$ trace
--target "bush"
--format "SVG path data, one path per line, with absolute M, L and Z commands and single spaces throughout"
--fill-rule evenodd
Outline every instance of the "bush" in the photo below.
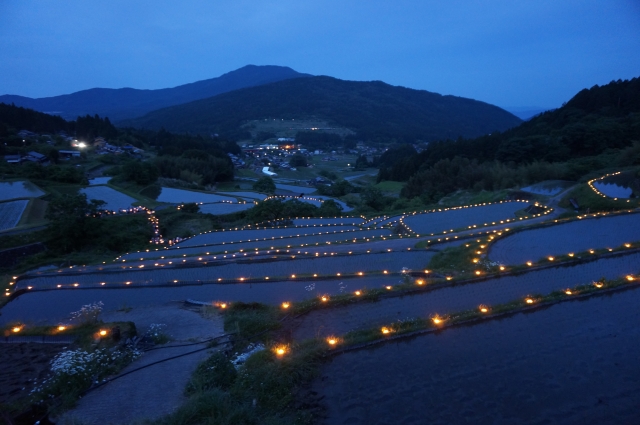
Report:
M 263 193 L 271 194 L 275 193 L 276 187 L 274 182 L 272 178 L 268 176 L 264 176 L 257 181 L 253 186 L 253 190 Z

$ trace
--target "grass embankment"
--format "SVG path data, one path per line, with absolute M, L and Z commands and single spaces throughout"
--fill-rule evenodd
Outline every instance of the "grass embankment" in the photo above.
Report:
M 62 323 L 55 326 L 30 326 L 32 325 L 16 322 L 11 322 L 0 328 L 3 336 L 68 336 L 73 338 L 75 346 L 86 350 L 91 349 L 108 349 L 113 347 L 119 343 L 112 338 L 112 329 L 119 328 L 120 332 L 120 339 L 126 339 L 135 336 L 137 333 L 135 324 L 131 322 L 87 323 L 79 325 L 74 325 Z M 105 335 L 101 335 L 99 331 L 106 331 Z
M 316 377 L 320 368 L 323 350 L 322 344 L 316 341 L 308 341 L 301 344 L 279 344 L 275 342 L 283 313 L 272 307 L 253 303 L 249 304 L 237 303 L 224 310 L 225 331 L 237 332 L 233 337 L 233 346 L 237 349 L 246 347 L 250 342 L 265 344 L 266 349 L 258 352 L 248 358 L 242 367 L 236 369 L 224 354 L 217 352 L 198 366 L 186 388 L 187 402 L 174 413 L 152 423 L 165 425 L 216 424 L 242 425 L 273 424 L 308 424 L 313 422 L 312 412 L 301 408 L 297 402 L 298 392 Z

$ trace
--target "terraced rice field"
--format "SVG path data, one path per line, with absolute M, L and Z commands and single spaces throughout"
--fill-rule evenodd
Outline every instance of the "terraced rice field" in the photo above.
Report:
M 379 271 L 400 272 L 404 268 L 421 270 L 427 265 L 434 253 L 426 251 L 413 251 L 411 252 L 394 252 L 388 253 L 314 257 L 299 257 L 277 261 L 261 262 L 248 261 L 225 264 L 213 261 L 213 256 L 204 257 L 200 267 L 145 268 L 120 271 L 112 270 L 106 272 L 84 273 L 69 271 L 62 273 L 43 273 L 22 279 L 17 284 L 18 289 L 31 286 L 35 289 L 53 289 L 60 285 L 70 287 L 77 282 L 80 287 L 93 286 L 100 287 L 103 281 L 107 285 L 124 285 L 127 281 L 132 284 L 159 285 L 171 284 L 175 282 L 215 282 L 219 279 L 262 278 L 268 277 L 272 280 L 278 277 L 288 279 L 296 276 L 316 274 L 320 277 L 330 275 L 347 274 L 361 272 Z M 207 266 L 203 265 L 206 260 L 212 261 Z
M 489 306 L 505 303 L 531 295 L 548 293 L 589 283 L 600 278 L 615 279 L 640 272 L 640 252 L 623 256 L 603 259 L 569 267 L 557 267 L 533 271 L 517 276 L 506 276 L 468 284 L 443 287 L 419 294 L 397 298 L 384 299 L 376 303 L 363 303 L 344 308 L 314 311 L 298 320 L 298 324 L 293 336 L 300 339 L 310 338 L 316 335 L 339 335 L 351 330 L 385 325 L 400 319 L 420 317 L 426 318 L 436 314 L 444 315 L 465 310 L 476 309 L 481 303 Z
M 300 193 L 309 194 L 313 193 L 316 191 L 315 187 L 289 185 L 285 184 L 276 183 L 276 188 L 279 189 L 289 191 L 293 193 L 300 194 Z
M 16 200 L 18 201 L 0 202 L 0 230 L 4 230 L 13 228 L 17 226 L 24 211 L 29 202 L 28 200 Z
M 102 209 L 112 211 L 117 211 L 121 209 L 126 209 L 131 207 L 133 203 L 138 201 L 133 198 L 109 187 L 105 186 L 92 186 L 80 189 L 80 193 L 86 194 L 89 200 L 101 200 L 107 203 L 100 208 Z
M 499 320 L 493 320 L 470 326 L 461 326 L 410 339 L 405 339 L 364 350 L 346 353 L 332 358 L 313 387 L 326 408 L 325 425 L 394 424 L 415 425 L 428 423 L 438 425 L 461 424 L 563 424 L 588 425 L 637 423 L 637 407 L 640 403 L 640 364 L 637 360 L 640 349 L 640 335 L 637 325 L 640 321 L 640 290 L 636 289 L 578 302 L 563 303 L 531 314 L 519 314 Z
M 220 192 L 217 194 L 224 196 L 234 197 L 238 198 L 242 198 L 250 200 L 256 199 L 261 201 L 267 198 L 268 196 L 269 195 L 259 193 L 257 192 Z
M 38 197 L 44 195 L 43 191 L 32 183 L 28 181 L 18 181 L 14 182 L 0 182 L 0 201 L 21 198 L 25 198 Z
M 334 279 L 329 280 L 268 282 L 256 284 L 212 284 L 189 286 L 137 287 L 128 287 L 116 289 L 61 289 L 31 292 L 19 297 L 3 307 L 0 317 L 0 325 L 12 322 L 33 323 L 43 322 L 58 323 L 69 318 L 70 312 L 79 310 L 82 305 L 103 301 L 105 311 L 129 307 L 165 304 L 171 301 L 192 299 L 207 302 L 223 301 L 228 302 L 260 302 L 272 305 L 279 305 L 285 301 L 292 302 L 301 301 L 321 295 L 333 295 L 366 287 L 371 288 L 397 284 L 400 278 L 376 276 L 344 280 Z
M 527 230 L 515 233 L 498 240 L 489 247 L 488 259 L 507 265 L 523 264 L 528 261 L 536 261 L 549 256 L 557 256 L 586 251 L 590 249 L 617 248 L 624 244 L 640 240 L 640 213 L 581 220 L 537 229 Z
M 215 231 L 195 236 L 183 242 L 181 242 L 176 246 L 185 247 L 204 245 L 219 244 L 237 242 L 255 241 L 269 239 L 275 239 L 294 236 L 303 236 L 324 233 L 337 233 L 358 230 L 356 226 L 334 226 L 326 228 L 297 228 L 293 227 L 285 228 L 248 229 L 229 231 Z
M 229 214 L 237 212 L 244 211 L 253 207 L 255 205 L 251 202 L 245 204 L 217 203 L 205 204 L 199 206 L 201 213 L 204 213 L 216 215 L 220 215 Z
M 474 207 L 459 207 L 456 209 L 445 210 L 438 212 L 426 213 L 406 216 L 403 220 L 405 224 L 418 234 L 424 235 L 437 234 L 476 225 L 477 227 L 493 224 L 500 224 L 500 220 L 515 219 L 515 212 L 526 208 L 529 204 L 526 202 L 514 201 Z
M 329 225 L 359 225 L 365 222 L 365 219 L 358 217 L 338 217 L 334 218 L 300 218 L 292 220 L 294 226 L 306 226 Z
M 225 201 L 237 202 L 236 198 L 232 197 L 194 191 L 162 187 L 161 193 L 156 200 L 160 202 L 179 204 L 182 203 L 211 203 Z

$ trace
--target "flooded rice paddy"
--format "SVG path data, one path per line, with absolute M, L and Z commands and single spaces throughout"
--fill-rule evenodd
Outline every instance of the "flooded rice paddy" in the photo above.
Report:
M 586 251 L 590 249 L 611 248 L 617 248 L 624 244 L 640 240 L 640 214 L 626 214 L 624 215 L 584 219 L 537 229 L 525 230 L 502 238 L 491 245 L 488 254 L 489 259 L 506 265 L 523 264 L 528 261 L 536 261 L 549 256 L 555 256 Z
M 359 225 L 365 222 L 365 219 L 358 217 L 337 217 L 333 218 L 297 218 L 292 220 L 294 226 L 305 226 L 328 225 Z
M 162 187 L 159 195 L 156 200 L 160 202 L 179 204 L 180 203 L 201 203 L 199 202 L 210 203 L 224 201 L 238 202 L 235 197 L 216 195 L 216 194 L 172 188 Z
M 201 205 L 199 207 L 199 211 L 202 213 L 217 215 L 231 214 L 237 212 L 244 211 L 253 207 L 255 205 L 251 202 L 245 204 L 229 203 L 213 203 Z
M 104 310 L 109 311 L 124 308 L 134 308 L 190 299 L 206 302 L 259 302 L 277 306 L 285 301 L 296 302 L 323 295 L 333 295 L 363 287 L 376 288 L 398 283 L 399 277 L 379 277 L 341 280 L 337 279 L 321 280 L 311 282 L 295 281 L 231 284 L 181 285 L 144 288 L 129 287 L 114 289 L 66 289 L 33 292 L 22 295 L 9 303 L 0 310 L 0 325 L 17 321 L 24 323 L 57 323 L 68 318 L 71 312 L 79 310 L 82 305 L 100 301 L 104 303 Z
M 21 198 L 39 197 L 46 193 L 29 181 L 17 181 L 15 182 L 0 182 L 0 201 Z
M 603 179 L 594 181 L 593 186 L 603 194 L 609 197 L 625 199 L 632 197 L 633 191 L 632 185 L 637 179 L 634 174 L 635 173 L 628 172 L 626 173 L 621 173 L 609 176 Z
M 574 182 L 558 180 L 550 180 L 541 182 L 525 187 L 521 188 L 522 191 L 534 194 L 549 196 L 553 196 L 558 194 L 569 187 L 570 187 L 576 183 Z
M 136 199 L 122 193 L 107 186 L 92 186 L 80 189 L 80 193 L 86 194 L 89 200 L 101 200 L 107 203 L 100 207 L 102 209 L 112 211 L 117 211 L 121 209 L 125 209 L 130 208 Z
M 351 330 L 387 325 L 397 320 L 419 317 L 427 318 L 435 314 L 444 315 L 465 310 L 475 309 L 481 304 L 491 306 L 535 295 L 543 295 L 558 290 L 570 288 L 604 278 L 613 279 L 640 272 L 640 253 L 608 258 L 569 267 L 556 267 L 533 271 L 521 275 L 493 278 L 478 282 L 437 288 L 427 292 L 395 298 L 387 298 L 375 303 L 363 303 L 344 308 L 314 311 L 299 319 L 294 335 L 298 338 L 303 339 L 319 335 L 343 334 Z
M 16 227 L 19 222 L 26 207 L 29 202 L 28 200 L 15 200 L 17 201 L 1 202 L 0 205 L 0 230 L 4 230 Z
M 104 185 L 108 183 L 108 182 L 113 178 L 109 176 L 107 177 L 98 177 L 91 179 L 88 181 L 90 186 L 99 185 Z
M 469 326 L 461 326 L 430 334 L 393 342 L 365 350 L 346 353 L 335 357 L 323 367 L 322 374 L 313 387 L 327 409 L 324 424 L 388 424 L 393 425 L 434 424 L 557 424 L 588 425 L 637 423 L 640 400 L 640 329 L 637 325 L 640 321 L 640 290 L 634 289 L 589 299 L 558 304 L 545 309 Z
M 515 212 L 525 208 L 530 204 L 526 202 L 514 201 L 474 207 L 461 207 L 454 209 L 411 215 L 406 216 L 403 220 L 406 225 L 415 232 L 422 235 L 436 234 L 462 228 L 466 228 L 473 225 L 482 226 L 493 224 L 498 224 L 502 221 L 515 218 Z
M 124 286 L 128 281 L 133 285 L 139 284 L 148 285 L 170 285 L 174 282 L 215 282 L 219 279 L 262 279 L 266 277 L 273 279 L 277 277 L 288 278 L 294 275 L 309 275 L 316 274 L 320 276 L 376 271 L 401 272 L 403 268 L 420 270 L 426 267 L 434 253 L 426 251 L 412 251 L 410 252 L 392 252 L 388 253 L 296 258 L 289 257 L 276 261 L 252 261 L 227 263 L 213 262 L 204 264 L 209 258 L 203 258 L 203 262 L 195 267 L 161 267 L 137 269 L 99 271 L 88 273 L 69 270 L 25 276 L 15 285 L 18 289 L 30 286 L 36 289 L 54 289 L 59 285 L 70 287 L 77 283 L 81 287 L 91 286 L 100 287 L 103 282 L 105 286 L 114 285 Z

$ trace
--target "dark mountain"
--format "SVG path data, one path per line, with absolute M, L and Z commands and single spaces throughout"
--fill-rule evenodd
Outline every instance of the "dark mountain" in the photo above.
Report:
M 61 116 L 67 119 L 74 119 L 79 116 L 97 114 L 101 116 L 107 116 L 114 121 L 141 116 L 151 111 L 169 106 L 181 104 L 218 95 L 230 91 L 293 78 L 307 77 L 310 75 L 299 73 L 287 67 L 273 66 L 261 66 L 249 65 L 218 77 L 170 88 L 154 90 L 142 90 L 130 88 L 113 89 L 95 88 L 81 91 L 66 95 L 34 99 L 15 95 L 6 95 L 0 96 L 0 102 L 25 107 L 39 111 Z
M 287 119 L 301 119 L 310 118 L 324 120 L 335 126 L 348 128 L 367 138 L 391 138 L 408 141 L 478 136 L 498 130 L 504 130 L 519 124 L 521 120 L 501 108 L 475 100 L 394 86 L 378 81 L 366 82 L 346 81 L 324 76 L 291 79 L 261 86 L 238 90 L 202 100 L 158 110 L 136 119 L 124 121 L 121 125 L 156 129 L 163 127 L 171 131 L 201 133 L 237 134 L 240 127 L 249 120 L 270 118 Z
M 533 106 L 527 107 L 509 107 L 503 108 L 513 114 L 519 118 L 525 121 L 530 119 L 548 110 L 551 110 L 555 108 L 545 108 Z

